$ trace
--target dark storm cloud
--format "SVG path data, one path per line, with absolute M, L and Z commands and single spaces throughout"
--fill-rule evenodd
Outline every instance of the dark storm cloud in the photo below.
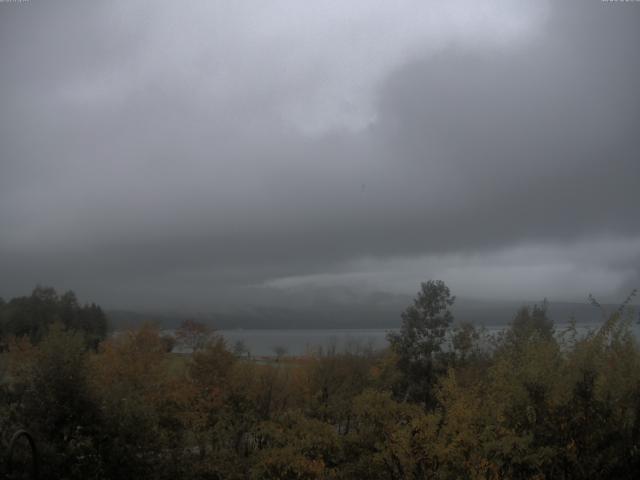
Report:
M 556 263 L 579 244 L 581 254 L 571 258 L 577 274 L 597 271 L 620 286 L 636 275 L 640 249 L 640 222 L 637 215 L 640 164 L 639 5 L 576 1 L 536 8 L 528 4 L 493 4 L 489 15 L 457 1 L 441 18 L 464 18 L 464 22 L 439 23 L 436 4 L 423 8 L 414 24 L 401 25 L 408 32 L 383 30 L 364 7 L 331 7 L 319 17 L 281 17 L 265 8 L 253 9 L 240 2 L 227 10 L 204 6 L 211 20 L 165 5 L 31 2 L 25 5 L 0 5 L 1 111 L 0 210 L 0 292 L 5 295 L 20 293 L 39 281 L 72 288 L 114 304 L 197 301 L 203 304 L 233 287 L 324 273 L 348 274 L 353 268 L 368 272 L 359 259 L 400 259 L 385 269 L 405 271 L 412 258 L 444 259 L 483 252 L 491 259 L 525 267 L 552 257 Z M 624 243 L 625 249 L 603 262 L 590 257 L 589 241 L 598 243 L 597 254 Z M 518 245 L 551 247 L 528 257 Z M 474 273 L 478 278 L 492 266 L 481 262 Z M 356 19 L 346 25 L 344 40 L 339 27 L 343 17 Z

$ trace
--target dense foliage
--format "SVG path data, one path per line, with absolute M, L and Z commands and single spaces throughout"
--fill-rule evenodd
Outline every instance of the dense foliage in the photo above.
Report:
M 32 292 L 30 296 L 16 297 L 5 303 L 0 297 L 0 338 L 5 338 L 10 336 L 21 337 L 27 337 L 35 344 L 46 336 L 51 326 L 56 323 L 60 323 L 65 329 L 80 333 L 88 345 L 95 347 L 107 336 L 107 319 L 101 308 L 95 304 L 81 305 L 73 291 L 68 291 L 63 294 L 58 294 L 53 288 L 38 286 Z
M 0 356 L 2 380 L 0 420 L 3 428 L 26 427 L 33 431 L 41 447 L 46 478 L 75 479 L 508 479 L 549 479 L 636 478 L 640 468 L 640 353 L 625 307 L 606 317 L 598 330 L 580 335 L 574 324 L 558 332 L 547 317 L 545 305 L 521 309 L 508 329 L 492 337 L 470 325 L 454 324 L 449 308 L 455 300 L 442 282 L 427 282 L 402 317 L 401 332 L 390 336 L 390 349 L 380 352 L 354 347 L 346 351 L 320 350 L 299 358 L 251 359 L 243 352 L 232 352 L 223 339 L 188 321 L 178 334 L 193 346 L 193 355 L 170 354 L 166 339 L 150 325 L 103 340 L 96 352 L 85 343 L 85 331 L 61 318 L 39 336 L 27 331 L 4 337 L 9 349 Z

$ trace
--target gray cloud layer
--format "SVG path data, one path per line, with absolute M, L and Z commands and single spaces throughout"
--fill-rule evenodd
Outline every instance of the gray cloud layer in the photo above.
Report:
M 206 305 L 260 284 L 278 288 L 301 281 L 387 278 L 375 288 L 395 290 L 416 278 L 416 265 L 425 270 L 422 278 L 447 274 L 469 295 L 500 296 L 521 295 L 530 286 L 534 295 L 573 296 L 576 289 L 564 288 L 569 278 L 591 275 L 595 283 L 577 282 L 613 294 L 639 280 L 640 228 L 637 211 L 640 174 L 639 5 L 595 2 L 531 3 L 519 2 L 402 2 L 392 7 L 378 1 L 302 8 L 298 2 L 242 3 L 53 2 L 0 5 L 0 269 L 0 295 L 23 293 L 38 281 L 66 287 L 112 305 Z M 569 270 L 534 270 L 546 260 L 551 265 L 570 264 Z M 518 281 L 522 289 L 503 290 Z

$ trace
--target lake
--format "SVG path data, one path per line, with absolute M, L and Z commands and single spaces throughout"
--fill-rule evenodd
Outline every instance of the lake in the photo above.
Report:
M 236 341 L 242 341 L 253 356 L 274 356 L 276 347 L 283 347 L 287 355 L 302 355 L 313 349 L 335 346 L 339 350 L 343 350 L 347 347 L 364 346 L 379 349 L 386 347 L 386 335 L 389 329 L 274 329 L 254 330 L 236 329 L 232 330 L 221 330 L 217 332 L 222 334 L 232 349 Z
M 334 346 L 340 351 L 348 347 L 371 347 L 375 349 L 385 348 L 387 344 L 386 336 L 389 331 L 397 331 L 397 329 L 231 329 L 218 331 L 227 341 L 231 349 L 237 341 L 243 341 L 252 356 L 274 356 L 276 347 L 282 347 L 287 355 L 302 355 L 319 347 L 326 348 Z M 578 331 L 583 334 L 598 327 L 599 323 L 577 324 Z M 504 329 L 505 325 L 484 327 L 488 333 L 496 333 Z M 633 330 L 637 337 L 640 338 L 640 326 L 634 323 Z M 568 324 L 556 324 L 556 332 L 562 331 Z

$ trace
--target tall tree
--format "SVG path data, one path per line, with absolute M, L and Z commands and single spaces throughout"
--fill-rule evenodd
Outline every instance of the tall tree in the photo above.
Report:
M 397 356 L 397 366 L 403 375 L 400 384 L 396 386 L 396 393 L 407 399 L 422 403 L 427 407 L 432 406 L 435 399 L 433 388 L 439 374 L 445 370 L 445 357 L 443 349 L 447 333 L 453 321 L 453 316 L 450 309 L 455 300 L 446 284 L 440 280 L 432 280 L 421 283 L 421 288 L 413 302 L 402 314 L 402 325 L 399 333 L 392 332 L 387 335 L 392 350 Z

